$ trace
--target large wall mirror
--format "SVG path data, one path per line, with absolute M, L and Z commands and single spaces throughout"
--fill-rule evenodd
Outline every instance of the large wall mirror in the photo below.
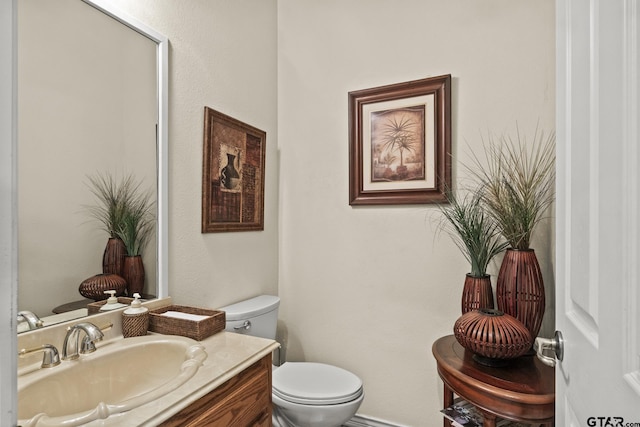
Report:
M 156 206 L 156 233 L 142 254 L 146 276 L 144 293 L 164 298 L 168 294 L 167 273 L 167 63 L 168 41 L 161 35 L 130 17 L 123 15 L 103 0 L 18 0 L 18 310 L 29 310 L 50 324 L 83 315 L 82 306 L 86 301 L 77 288 L 84 280 L 102 272 L 102 256 L 108 236 L 85 208 L 96 203 L 88 178 L 99 174 L 120 177 L 131 175 L 152 191 Z

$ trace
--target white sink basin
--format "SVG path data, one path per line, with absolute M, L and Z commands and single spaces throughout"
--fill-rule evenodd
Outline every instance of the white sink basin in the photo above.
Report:
M 194 375 L 207 357 L 203 347 L 196 341 L 185 337 L 161 335 L 149 335 L 141 337 L 120 339 L 99 347 L 93 354 L 81 355 L 79 360 L 65 361 L 55 367 L 38 370 L 18 377 L 18 424 L 24 427 L 39 426 L 77 426 L 118 413 L 130 410 L 160 397 L 178 388 Z

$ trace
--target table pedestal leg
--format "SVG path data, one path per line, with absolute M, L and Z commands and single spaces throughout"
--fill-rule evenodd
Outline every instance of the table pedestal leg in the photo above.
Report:
M 496 427 L 496 416 L 492 414 L 483 413 L 483 418 L 484 421 L 483 426 L 485 427 Z
M 444 408 L 446 408 L 454 404 L 454 395 L 452 390 L 448 387 L 446 383 L 444 385 Z M 451 421 L 446 418 L 444 418 L 443 426 L 446 427 L 451 427 Z

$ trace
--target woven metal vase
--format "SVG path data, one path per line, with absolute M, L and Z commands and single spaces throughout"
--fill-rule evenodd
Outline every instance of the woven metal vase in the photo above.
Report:
M 461 316 L 454 324 L 454 334 L 457 341 L 465 348 L 474 353 L 473 359 L 479 363 L 490 366 L 504 366 L 508 360 L 524 355 L 531 348 L 533 339 L 528 329 L 517 319 L 501 311 L 492 309 L 481 309 L 479 310 L 471 311 Z
M 494 305 L 493 294 L 490 277 L 489 275 L 478 277 L 467 273 L 465 280 L 462 295 L 462 301 L 461 303 L 462 315 L 470 311 L 486 308 L 493 309 Z
M 545 309 L 545 292 L 542 274 L 534 249 L 523 250 L 507 249 L 497 278 L 496 289 L 497 308 L 502 311 L 516 318 L 526 326 L 534 339 L 538 335 L 542 322 Z

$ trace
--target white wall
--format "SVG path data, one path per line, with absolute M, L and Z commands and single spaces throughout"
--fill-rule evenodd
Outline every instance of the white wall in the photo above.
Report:
M 467 143 L 475 150 L 481 150 L 480 133 L 514 131 L 516 120 L 524 130 L 532 130 L 539 119 L 541 127 L 554 130 L 554 35 L 554 1 L 512 0 L 350 0 L 278 0 L 278 129 L 281 160 L 280 199 L 280 257 L 281 335 L 286 342 L 289 360 L 323 361 L 348 368 L 363 378 L 367 395 L 359 413 L 412 426 L 440 425 L 438 411 L 442 402 L 442 392 L 430 346 L 438 337 L 452 333 L 453 323 L 460 314 L 460 296 L 465 273 L 469 270 L 461 254 L 446 235 L 435 236 L 432 206 L 349 207 L 348 202 L 348 129 L 347 92 L 448 73 L 452 75 L 453 178 L 461 179 L 460 161 L 469 161 Z M 553 295 L 550 227 L 542 227 L 533 245 L 546 272 L 548 299 Z
M 114 5 L 167 37 L 169 42 L 169 292 L 177 304 L 189 304 L 202 307 L 218 307 L 261 293 L 277 293 L 278 271 L 278 172 L 276 90 L 276 13 L 275 0 L 257 0 L 221 1 L 199 0 L 184 2 L 169 0 L 113 0 Z M 266 150 L 265 229 L 259 232 L 201 233 L 201 195 L 204 106 L 208 106 L 267 132 Z

